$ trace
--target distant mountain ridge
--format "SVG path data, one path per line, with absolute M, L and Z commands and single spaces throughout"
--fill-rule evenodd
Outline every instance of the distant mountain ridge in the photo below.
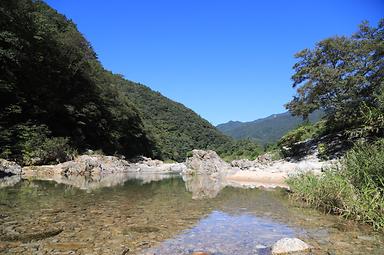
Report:
M 293 129 L 303 122 L 303 120 L 301 117 L 293 116 L 288 112 L 283 112 L 285 113 L 274 114 L 267 117 L 248 122 L 232 121 L 225 123 L 217 125 L 218 129 L 225 134 L 230 136 L 236 139 L 251 139 L 257 142 L 262 145 L 273 143 L 279 140 L 284 134 Z M 321 111 L 316 111 L 309 116 L 309 121 L 313 123 L 321 119 L 324 113 Z

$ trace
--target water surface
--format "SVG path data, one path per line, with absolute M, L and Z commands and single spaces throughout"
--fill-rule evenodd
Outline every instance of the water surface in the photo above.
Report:
M 13 186 L 0 188 L 0 253 L 9 254 L 190 254 L 196 251 L 206 251 L 212 254 L 268 254 L 269 250 L 265 248 L 280 238 L 294 236 L 302 239 L 317 248 L 313 254 L 383 254 L 383 235 L 371 231 L 365 226 L 342 220 L 334 216 L 325 215 L 317 211 L 299 207 L 288 200 L 286 192 L 282 190 L 269 191 L 224 187 L 207 179 L 185 178 L 186 183 L 180 178 L 131 176 L 121 181 L 112 181 L 115 185 L 106 185 L 106 180 L 99 180 L 100 185 L 95 181 L 76 180 L 72 186 L 68 180 L 61 183 L 53 181 L 34 181 L 22 180 Z

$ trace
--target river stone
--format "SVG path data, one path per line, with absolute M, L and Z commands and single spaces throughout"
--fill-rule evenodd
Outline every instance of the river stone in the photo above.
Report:
M 0 172 L 3 172 L 7 174 L 18 175 L 20 175 L 22 170 L 21 166 L 14 162 L 3 159 L 0 159 Z
M 273 255 L 282 254 L 294 254 L 300 252 L 310 251 L 312 247 L 301 240 L 297 238 L 284 238 L 279 240 L 272 246 L 271 251 Z
M 189 174 L 206 174 L 211 175 L 216 173 L 223 174 L 233 173 L 235 169 L 232 168 L 231 165 L 226 162 L 219 157 L 215 151 L 209 150 L 206 151 L 202 150 L 192 150 L 192 157 L 187 158 L 186 163 L 187 168 L 186 173 Z
M 18 241 L 25 242 L 36 241 L 51 237 L 59 234 L 64 230 L 62 229 L 47 229 L 49 230 L 45 230 L 38 232 L 17 234 L 1 235 L 0 236 L 0 241 L 5 241 L 14 242 Z

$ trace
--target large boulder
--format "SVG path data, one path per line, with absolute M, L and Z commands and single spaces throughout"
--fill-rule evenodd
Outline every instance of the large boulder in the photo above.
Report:
M 96 175 L 105 174 L 120 173 L 126 171 L 129 166 L 128 162 L 124 160 L 114 156 L 92 155 L 93 156 L 87 155 L 83 155 L 78 157 L 73 161 L 65 162 L 61 164 L 62 174 L 69 175 Z
M 192 150 L 192 157 L 187 158 L 186 163 L 187 170 L 185 172 L 188 174 L 206 174 L 210 175 L 217 174 L 232 174 L 238 170 L 231 167 L 231 165 L 226 162 L 219 157 L 215 151 L 209 150 L 206 151 L 202 150 Z
M 273 245 L 271 249 L 271 253 L 274 255 L 289 254 L 303 254 L 303 252 L 310 252 L 313 247 L 309 245 L 301 240 L 297 238 L 284 238 L 279 240 Z
M 21 166 L 14 162 L 3 159 L 0 159 L 0 172 L 1 172 L 7 175 L 20 175 L 22 170 Z

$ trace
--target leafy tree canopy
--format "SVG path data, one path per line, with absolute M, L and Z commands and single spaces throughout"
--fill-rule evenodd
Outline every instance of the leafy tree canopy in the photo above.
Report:
M 304 49 L 294 56 L 299 60 L 294 66 L 293 87 L 297 89 L 297 94 L 286 106 L 293 114 L 305 117 L 317 109 L 325 109 L 328 127 L 334 130 L 352 129 L 359 130 L 367 130 L 376 134 L 382 134 L 384 128 L 383 121 L 383 112 L 377 109 L 383 109 L 384 65 L 384 20 L 381 20 L 377 27 L 371 27 L 366 21 L 361 24 L 358 32 L 349 37 L 337 36 L 319 42 L 314 49 Z M 373 121 L 372 116 L 380 120 L 381 122 Z M 366 125 L 371 125 L 368 129 Z

